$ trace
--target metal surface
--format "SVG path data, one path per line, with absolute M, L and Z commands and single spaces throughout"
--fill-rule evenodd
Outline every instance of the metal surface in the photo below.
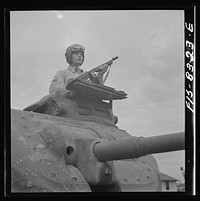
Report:
M 12 109 L 11 125 L 12 129 L 11 136 L 11 186 L 12 192 L 75 192 L 108 191 L 114 192 L 127 191 L 160 191 L 160 182 L 158 168 L 156 161 L 151 155 L 132 160 L 122 161 L 101 162 L 97 160 L 93 152 L 93 148 L 95 143 L 111 140 L 116 140 L 131 137 L 126 131 L 120 129 L 115 126 L 101 124 L 92 122 L 73 120 L 69 118 L 65 118 L 31 112 L 15 110 Z
M 185 145 L 184 136 L 184 132 L 179 132 L 181 133 L 170 134 L 151 137 L 144 138 L 142 137 L 133 137 L 120 140 L 113 140 L 108 142 L 104 142 L 95 144 L 94 149 L 94 153 L 96 157 L 99 161 L 105 161 L 118 160 L 123 159 L 136 158 L 149 154 L 161 153 L 165 152 L 176 151 L 184 149 Z
M 61 96 L 56 97 L 49 95 L 36 102 L 23 110 L 27 111 L 11 110 L 11 188 L 12 192 L 88 192 L 105 191 L 118 192 L 157 191 L 161 191 L 161 184 L 158 165 L 155 159 L 151 154 L 184 149 L 184 137 L 183 133 L 179 133 L 145 138 L 141 137 L 133 137 L 124 130 L 119 129 L 116 125 L 117 118 L 112 111 L 112 101 L 104 102 L 103 100 L 87 98 L 82 99 L 76 98 L 72 99 L 68 99 Z M 94 97 L 98 91 L 94 89 Z M 87 89 L 86 96 L 90 97 Z
M 12 130 L 11 131 L 11 192 L 90 192 L 91 190 L 87 182 L 79 170 L 74 165 L 66 165 L 64 158 L 66 143 L 66 141 L 62 131 L 62 127 L 58 126 L 55 122 L 58 121 L 57 117 L 53 117 L 54 121 L 49 120 L 51 116 L 40 114 L 20 111 L 18 110 L 12 110 L 11 123 Z M 70 139 L 70 134 L 68 134 L 68 139 Z

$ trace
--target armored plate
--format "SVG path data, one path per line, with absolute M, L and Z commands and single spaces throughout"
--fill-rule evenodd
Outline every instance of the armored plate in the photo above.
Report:
M 41 118 L 37 120 L 37 113 L 35 117 L 34 113 L 12 110 L 12 115 L 11 119 L 12 123 L 11 138 L 11 184 L 12 192 L 90 192 L 91 190 L 88 184 L 80 172 L 77 168 L 71 165 L 66 165 L 65 162 L 63 153 L 65 145 L 65 140 L 61 134 L 61 131 L 56 129 L 53 124 L 49 124 L 47 118 Z M 53 135 L 50 130 L 44 130 L 48 127 L 50 129 L 54 129 L 57 135 Z M 43 131 L 41 128 L 42 125 Z
M 73 120 L 69 118 L 65 118 L 32 112 L 22 111 L 12 109 L 11 118 L 12 127 L 11 136 L 11 165 L 12 187 L 12 192 L 88 192 L 95 191 L 100 188 L 100 191 L 160 191 L 160 181 L 157 164 L 153 156 L 149 155 L 136 159 L 122 160 L 114 161 L 114 173 L 116 177 L 116 183 L 112 186 L 93 186 L 86 180 L 87 176 L 83 176 L 82 172 L 75 166 L 67 163 L 65 158 L 66 152 L 66 146 L 74 144 L 74 139 L 78 136 L 85 138 L 113 140 L 130 137 L 130 135 L 123 130 L 118 129 L 115 125 L 111 126 L 98 123 L 83 121 Z M 91 174 L 89 171 L 87 174 Z

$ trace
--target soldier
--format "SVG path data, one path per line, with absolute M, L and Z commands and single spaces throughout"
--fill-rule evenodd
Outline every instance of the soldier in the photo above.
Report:
M 77 44 L 73 44 L 67 48 L 65 54 L 66 61 L 69 65 L 67 69 L 61 70 L 56 73 L 55 76 L 54 76 L 49 88 L 49 92 L 50 94 L 54 94 L 66 97 L 70 97 L 72 96 L 72 92 L 68 90 L 66 90 L 66 85 L 73 79 L 84 73 L 84 71 L 79 67 L 83 64 L 84 60 L 84 54 L 85 48 L 81 45 Z M 94 75 L 91 75 L 93 79 L 94 80 L 98 80 L 99 83 L 102 83 L 103 74 L 105 73 L 107 69 L 105 69 L 98 74 L 98 76 Z

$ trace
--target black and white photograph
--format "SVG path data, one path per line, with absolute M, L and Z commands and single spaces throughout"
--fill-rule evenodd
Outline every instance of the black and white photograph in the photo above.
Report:
M 190 40 L 191 33 L 194 37 L 194 24 L 186 21 L 185 11 L 181 9 L 94 10 L 72 10 L 68 9 L 36 10 L 22 10 L 9 10 L 10 58 L 10 118 L 11 122 L 10 135 L 11 144 L 10 161 L 10 193 L 18 194 L 29 193 L 33 194 L 58 193 L 106 193 L 115 192 L 141 193 L 152 192 L 161 194 L 168 193 L 187 193 L 187 188 L 192 189 L 194 173 L 193 158 L 187 157 L 185 148 L 189 149 L 190 154 L 194 154 L 194 146 L 187 147 L 187 139 L 191 137 L 193 143 L 195 139 L 193 131 L 186 133 L 186 116 L 188 112 L 193 117 L 195 108 L 194 103 L 194 66 L 194 39 Z M 187 181 L 187 171 L 190 176 Z

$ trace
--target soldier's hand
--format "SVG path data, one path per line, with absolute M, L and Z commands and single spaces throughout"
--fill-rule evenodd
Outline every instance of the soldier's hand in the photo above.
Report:
M 71 91 L 67 91 L 65 95 L 67 97 L 71 97 L 75 94 Z
M 95 73 L 89 72 L 89 76 L 92 78 L 96 78 L 97 77 Z
M 101 76 L 102 75 L 107 71 L 108 67 L 108 66 L 104 68 L 99 72 L 98 76 L 99 74 Z
M 94 83 L 100 84 L 98 83 L 100 83 L 98 75 L 94 74 L 96 73 L 91 73 L 90 71 L 89 76 L 90 76 L 90 80 Z

